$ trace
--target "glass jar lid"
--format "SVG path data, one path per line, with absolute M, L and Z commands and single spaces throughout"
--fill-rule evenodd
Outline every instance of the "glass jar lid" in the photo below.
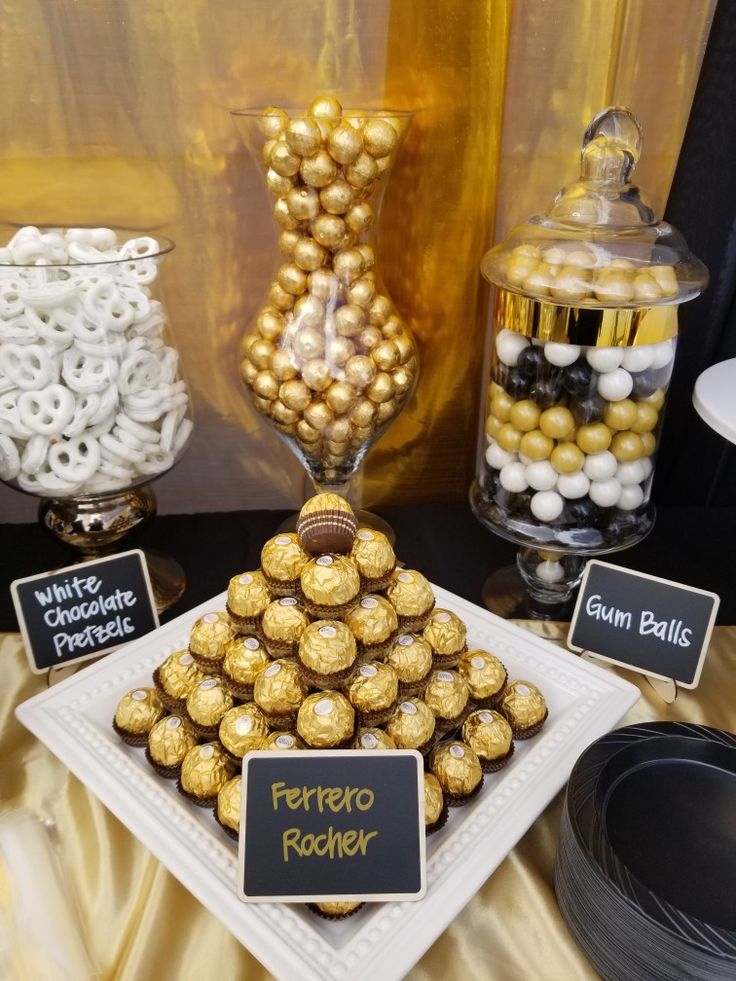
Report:
M 704 265 L 690 252 L 683 236 L 667 222 L 658 219 L 629 178 L 641 152 L 641 127 L 634 115 L 626 108 L 610 107 L 597 114 L 587 128 L 582 142 L 580 179 L 560 190 L 549 212 L 531 217 L 513 229 L 507 239 L 487 252 L 480 265 L 485 279 L 509 291 L 561 306 L 602 308 L 637 308 L 680 303 L 696 297 L 707 285 L 708 274 Z

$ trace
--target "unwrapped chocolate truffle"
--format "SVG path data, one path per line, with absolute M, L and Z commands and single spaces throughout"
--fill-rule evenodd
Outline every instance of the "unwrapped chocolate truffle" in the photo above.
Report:
M 199 735 L 205 738 L 212 739 L 216 738 L 220 721 L 227 711 L 233 707 L 234 702 L 233 697 L 220 678 L 208 678 L 203 681 L 191 692 L 186 701 L 186 715 L 192 729 Z
M 258 630 L 262 616 L 271 601 L 271 595 L 265 578 L 262 572 L 258 571 L 241 573 L 231 578 L 228 586 L 226 608 L 233 627 L 240 633 L 252 633 Z
M 477 795 L 483 783 L 483 773 L 477 755 L 470 747 L 459 741 L 440 744 L 433 751 L 430 758 L 430 769 L 438 780 L 449 805 L 454 806 L 464 805 Z
M 462 740 L 476 752 L 484 772 L 494 772 L 502 768 L 509 761 L 514 751 L 511 727 L 506 719 L 498 712 L 486 709 L 481 709 L 470 714 L 463 724 L 462 733 Z
M 254 686 L 254 700 L 264 714 L 269 724 L 273 728 L 284 730 L 292 729 L 295 725 L 297 712 L 307 692 L 298 667 L 293 660 L 280 659 L 273 662 L 257 676 Z
M 219 739 L 224 748 L 236 762 L 240 762 L 247 753 L 261 748 L 263 741 L 269 734 L 269 727 L 263 714 L 255 703 L 251 702 L 230 708 L 221 719 L 219 727 Z
M 428 622 L 423 631 L 423 637 L 432 646 L 434 665 L 439 668 L 454 667 L 457 663 L 461 654 L 466 650 L 466 628 L 460 618 L 450 611 L 435 608 Z
M 188 650 L 181 650 L 173 653 L 160 665 L 156 668 L 153 674 L 153 679 L 157 694 L 163 705 L 171 712 L 180 712 L 184 709 L 187 696 L 205 677 L 196 665 L 192 656 Z
M 172 779 L 178 776 L 186 753 L 198 742 L 198 737 L 186 723 L 185 719 L 179 715 L 170 715 L 159 720 L 149 732 L 145 755 L 152 767 L 163 777 Z
M 398 678 L 394 668 L 379 661 L 361 665 L 345 692 L 356 711 L 359 723 L 365 726 L 372 727 L 381 725 L 392 715 L 395 708 L 398 692 Z
M 508 685 L 499 705 L 499 710 L 510 724 L 514 738 L 521 739 L 528 738 L 539 732 L 548 716 L 548 710 L 544 697 L 538 688 L 529 682 L 516 680 Z
M 223 612 L 211 612 L 204 615 L 195 622 L 190 632 L 189 645 L 189 650 L 199 668 L 206 673 L 212 674 L 220 672 L 227 645 L 236 635 L 227 614 Z
M 301 571 L 300 580 L 301 593 L 305 607 L 312 616 L 328 619 L 339 619 L 350 609 L 360 593 L 360 578 L 355 563 L 350 557 L 338 555 L 323 555 L 308 562 Z
M 400 702 L 393 714 L 386 724 L 386 731 L 399 749 L 415 749 L 423 753 L 427 752 L 430 748 L 435 731 L 435 716 L 429 707 L 422 700 L 415 698 L 410 698 Z
M 356 534 L 351 553 L 362 579 L 363 589 L 369 592 L 375 592 L 385 589 L 391 581 L 396 564 L 396 558 L 392 545 L 386 536 L 378 531 L 366 528 L 359 528 Z
M 270 655 L 275 658 L 284 658 L 296 656 L 299 639 L 309 623 L 309 618 L 303 608 L 299 606 L 296 599 L 290 596 L 281 598 L 270 603 L 263 616 L 261 624 L 261 629 L 264 642 Z
M 408 697 L 421 694 L 425 689 L 433 667 L 433 659 L 432 650 L 428 642 L 420 636 L 408 634 L 401 634 L 397 638 L 391 648 L 384 657 L 384 661 L 396 670 L 399 682 L 399 697 Z
M 228 644 L 222 666 L 222 678 L 229 691 L 237 698 L 245 700 L 252 700 L 254 683 L 258 674 L 267 667 L 271 660 L 264 646 L 256 636 L 242 636 L 235 639 Z
M 386 592 L 387 598 L 396 611 L 401 631 L 407 633 L 418 632 L 424 628 L 435 605 L 435 599 L 430 584 L 423 575 L 415 570 L 403 569 L 394 572 Z
M 150 729 L 164 716 L 165 711 L 154 689 L 145 687 L 136 689 L 124 695 L 118 704 L 112 724 L 115 731 L 128 745 L 139 746 L 146 746 Z
M 282 533 L 268 540 L 263 547 L 261 553 L 261 569 L 271 592 L 279 596 L 292 596 L 296 594 L 301 571 L 309 560 L 309 556 L 303 549 L 296 533 Z
M 341 693 L 333 691 L 317 692 L 307 697 L 300 706 L 297 719 L 297 732 L 307 745 L 313 748 L 333 748 L 346 745 L 353 738 L 355 719 L 355 713 L 348 700 Z
M 458 662 L 458 670 L 467 682 L 471 697 L 478 707 L 488 708 L 493 707 L 498 703 L 504 691 L 507 679 L 507 672 L 501 661 L 493 655 L 481 650 L 463 652 Z
M 309 625 L 300 637 L 297 657 L 303 679 L 308 686 L 327 690 L 341 687 L 348 683 L 356 671 L 357 649 L 355 639 L 346 625 L 340 621 L 330 620 L 318 620 Z
M 235 767 L 218 742 L 209 742 L 202 745 L 194 746 L 185 756 L 177 784 L 179 791 L 190 800 L 199 806 L 212 807 L 222 786 L 235 775 Z
M 350 552 L 353 542 L 357 525 L 354 513 L 348 502 L 338 494 L 324 493 L 313 497 L 305 503 L 300 512 L 297 522 L 297 531 L 303 549 L 313 557 L 326 553 L 343 554 Z
M 357 641 L 358 653 L 364 660 L 382 657 L 390 650 L 398 629 L 397 615 L 391 604 L 382 596 L 369 595 L 364 597 L 345 614 L 345 622 Z

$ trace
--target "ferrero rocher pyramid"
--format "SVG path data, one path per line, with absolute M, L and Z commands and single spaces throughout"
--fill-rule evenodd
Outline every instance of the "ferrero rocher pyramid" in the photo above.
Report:
M 467 649 L 465 625 L 454 612 L 437 608 L 431 586 L 419 571 L 402 569 L 385 534 L 358 526 L 351 507 L 338 495 L 318 494 L 301 508 L 296 533 L 278 534 L 262 545 L 261 568 L 235 575 L 228 584 L 226 610 L 208 612 L 192 625 L 188 649 L 172 653 L 153 673 L 153 687 L 129 691 L 120 701 L 112 726 L 129 745 L 143 746 L 149 763 L 163 777 L 176 779 L 179 791 L 196 805 L 211 808 L 222 830 L 237 840 L 240 818 L 240 769 L 244 755 L 254 750 L 299 750 L 305 748 L 416 749 L 426 756 L 425 825 L 428 835 L 445 824 L 449 807 L 465 804 L 479 793 L 485 774 L 500 769 L 513 755 L 514 741 L 537 733 L 548 715 L 543 695 L 529 682 L 508 680 L 505 667 L 491 652 Z M 344 916 L 355 911 L 355 903 L 338 910 L 317 909 L 323 916 Z

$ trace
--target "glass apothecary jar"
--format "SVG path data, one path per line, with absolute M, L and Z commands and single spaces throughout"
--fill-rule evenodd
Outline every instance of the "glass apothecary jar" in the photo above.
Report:
M 683 237 L 667 223 L 657 219 L 629 179 L 641 148 L 641 128 L 629 110 L 609 107 L 594 118 L 583 137 L 580 180 L 562 189 L 548 213 L 529 218 L 482 258 L 481 272 L 496 288 L 486 396 L 481 423 L 482 444 L 470 500 L 476 517 L 494 532 L 523 546 L 517 566 L 533 596 L 549 603 L 565 600 L 579 579 L 585 557 L 629 547 L 650 532 L 654 519 L 651 488 L 667 393 L 675 359 L 678 304 L 697 296 L 708 282 L 705 267 L 690 253 Z

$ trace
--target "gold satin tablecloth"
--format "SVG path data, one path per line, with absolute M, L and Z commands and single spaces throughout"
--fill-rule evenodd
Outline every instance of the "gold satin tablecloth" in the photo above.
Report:
M 258 981 L 271 977 L 258 961 L 145 849 L 63 765 L 14 718 L 14 707 L 44 688 L 46 678 L 30 674 L 18 635 L 0 637 L 1 680 L 0 695 L 0 814 L 23 806 L 54 822 L 63 867 L 77 902 L 88 949 L 104 981 L 242 981 Z M 554 898 L 553 871 L 562 800 L 559 794 L 473 899 L 407 976 L 413 981 L 435 981 L 456 977 L 467 981 L 572 981 L 597 977 L 568 934 Z M 684 720 L 736 731 L 736 627 L 715 628 L 699 687 L 694 692 L 680 691 L 674 704 L 666 705 L 642 676 L 623 672 L 642 691 L 642 698 L 620 724 L 653 720 Z M 558 639 L 559 626 L 535 623 L 534 631 Z

